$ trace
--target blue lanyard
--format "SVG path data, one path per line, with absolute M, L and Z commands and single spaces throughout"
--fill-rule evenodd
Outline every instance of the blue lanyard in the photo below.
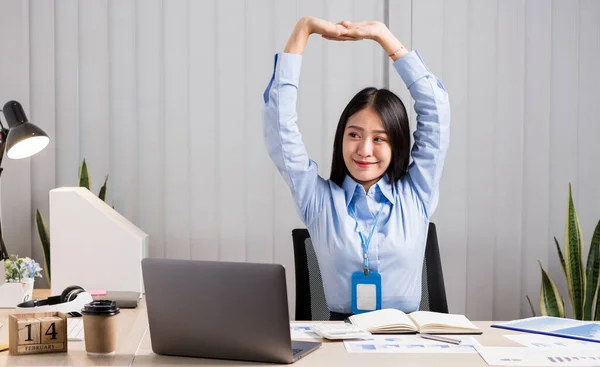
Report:
M 385 202 L 381 204 L 381 205 L 379 210 L 377 214 L 372 228 L 368 238 L 366 241 L 362 233 L 359 228 L 359 236 L 360 236 L 363 249 L 363 256 L 364 272 L 365 276 L 368 275 L 369 270 L 368 253 L 368 248 L 377 225 L 379 219 L 385 204 Z M 351 214 L 352 214 L 356 222 L 357 228 L 359 225 L 355 212 L 354 207 L 350 207 Z

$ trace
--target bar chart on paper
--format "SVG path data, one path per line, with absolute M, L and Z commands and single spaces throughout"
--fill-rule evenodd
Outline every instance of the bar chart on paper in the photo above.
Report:
M 475 347 L 477 351 L 489 366 L 600 366 L 600 350 L 585 349 L 579 350 L 544 350 L 521 347 L 483 347 L 479 345 Z
M 545 350 L 560 349 L 578 350 L 581 349 L 594 349 L 599 348 L 598 343 L 566 338 L 565 338 L 534 334 L 512 334 L 508 335 L 504 335 L 504 337 L 529 348 Z
M 347 352 L 352 353 L 421 353 L 444 354 L 454 354 L 477 353 L 473 346 L 479 343 L 473 338 L 469 336 L 460 336 L 461 344 L 457 345 L 420 338 L 415 335 L 396 336 L 374 335 L 373 336 L 359 340 L 344 341 Z

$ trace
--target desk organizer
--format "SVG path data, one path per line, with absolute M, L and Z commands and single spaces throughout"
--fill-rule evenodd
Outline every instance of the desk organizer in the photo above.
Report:
M 85 289 L 100 289 L 113 291 L 144 292 L 141 265 L 141 260 L 147 256 L 149 236 L 85 187 L 63 187 L 50 190 L 50 208 L 49 212 L 50 224 L 49 233 L 52 240 L 51 257 L 52 280 L 51 289 L 53 294 L 60 294 L 66 288 L 72 285 L 77 285 Z
M 24 302 L 26 295 L 26 293 L 21 283 L 3 282 L 5 283 L 0 282 L 0 308 L 10 308 L 14 309 L 18 303 Z M 0 262 L 1 269 L 0 267 L 1 272 L 4 272 L 4 267 L 2 262 Z
M 46 312 L 42 313 L 33 313 L 13 314 L 9 315 L 8 323 L 9 329 L 9 353 L 12 355 L 20 355 L 50 353 L 67 352 L 67 319 L 66 314 L 59 312 Z

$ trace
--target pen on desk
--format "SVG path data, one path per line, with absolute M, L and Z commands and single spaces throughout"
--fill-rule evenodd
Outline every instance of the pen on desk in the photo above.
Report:
M 427 339 L 444 342 L 453 344 L 457 344 L 457 345 L 461 343 L 461 340 L 450 338 L 435 335 L 427 334 L 417 334 L 422 338 Z

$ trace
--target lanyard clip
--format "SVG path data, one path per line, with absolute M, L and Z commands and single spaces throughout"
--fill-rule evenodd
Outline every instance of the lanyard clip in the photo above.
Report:
M 366 266 L 364 269 L 364 276 L 368 276 L 369 274 L 369 270 Z

